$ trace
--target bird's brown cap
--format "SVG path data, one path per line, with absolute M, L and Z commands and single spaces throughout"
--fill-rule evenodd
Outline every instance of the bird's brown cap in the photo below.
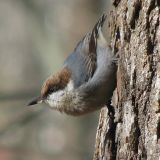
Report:
M 41 90 L 41 96 L 35 98 L 28 103 L 28 106 L 37 104 L 38 103 L 43 102 L 46 98 L 47 96 L 53 92 L 55 92 L 62 89 L 66 87 L 71 77 L 71 73 L 69 69 L 66 67 L 64 68 L 60 71 L 55 74 L 50 76 L 44 83 Z

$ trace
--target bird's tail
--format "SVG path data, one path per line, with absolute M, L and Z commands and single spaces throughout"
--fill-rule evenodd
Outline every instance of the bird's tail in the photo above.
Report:
M 92 34 L 94 34 L 95 38 L 98 38 L 99 31 L 100 31 L 106 19 L 107 15 L 104 13 L 99 19 L 97 23 L 95 25 L 92 31 Z
M 102 34 L 101 31 L 101 29 L 106 19 L 107 15 L 105 14 L 104 14 L 99 18 L 98 22 L 97 22 L 92 30 L 90 38 L 89 46 L 89 50 L 92 54 L 92 52 L 95 53 L 96 53 L 97 43 L 97 39 L 98 39 L 100 34 Z

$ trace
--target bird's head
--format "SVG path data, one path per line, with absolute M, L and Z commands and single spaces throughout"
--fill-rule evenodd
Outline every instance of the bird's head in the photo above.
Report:
M 42 87 L 40 96 L 37 97 L 31 100 L 28 104 L 28 106 L 29 106 L 44 102 L 45 103 L 49 104 L 52 107 L 56 107 L 57 102 L 60 102 L 61 98 L 64 94 L 66 90 L 71 89 L 69 90 L 73 89 L 73 85 L 69 83 L 71 83 L 71 74 L 68 68 L 64 68 L 59 72 L 54 75 L 51 75 L 44 83 Z

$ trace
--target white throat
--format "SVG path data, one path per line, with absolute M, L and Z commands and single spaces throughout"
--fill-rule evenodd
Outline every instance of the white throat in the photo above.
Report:
M 49 95 L 45 102 L 46 103 L 52 108 L 61 111 L 59 112 L 64 112 L 71 115 L 79 115 L 90 112 L 94 110 L 98 109 L 99 105 L 98 107 L 93 107 L 94 104 L 92 103 L 91 105 L 87 103 L 85 102 L 87 102 L 83 96 L 79 95 L 79 92 L 74 87 L 73 81 L 70 81 L 66 87 L 62 90 L 60 90 Z
M 60 108 L 61 108 L 70 102 L 72 100 L 68 97 L 73 97 L 71 96 L 74 89 L 74 85 L 72 80 L 70 80 L 66 87 L 63 89 L 56 92 L 54 92 L 48 96 L 48 97 L 45 102 L 48 104 L 49 104 L 49 105 L 51 108 L 60 110 Z

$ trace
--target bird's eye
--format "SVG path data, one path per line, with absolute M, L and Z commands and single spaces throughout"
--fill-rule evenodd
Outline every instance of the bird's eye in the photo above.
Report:
M 49 87 L 48 93 L 52 93 L 57 91 L 58 89 L 59 88 L 55 86 L 50 88 Z

